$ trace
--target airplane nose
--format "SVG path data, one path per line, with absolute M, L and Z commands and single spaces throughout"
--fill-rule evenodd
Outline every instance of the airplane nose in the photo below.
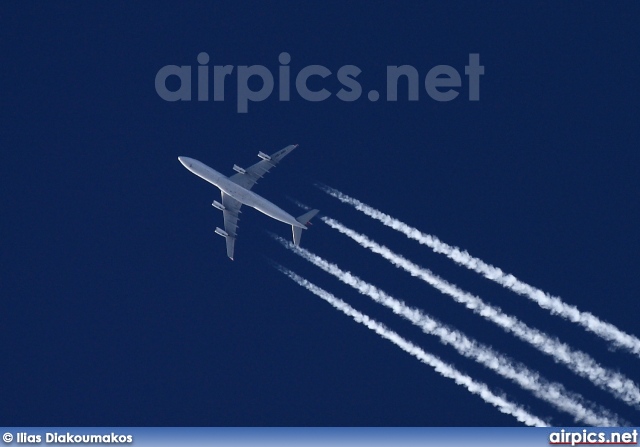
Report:
M 178 159 L 182 165 L 186 167 L 187 165 L 188 157 L 182 156 L 178 156 Z

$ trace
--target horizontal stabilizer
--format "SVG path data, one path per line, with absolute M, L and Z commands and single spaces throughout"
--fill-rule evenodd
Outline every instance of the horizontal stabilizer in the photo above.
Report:
M 311 222 L 309 221 L 320 211 L 316 209 L 314 209 L 300 216 L 295 220 L 297 220 L 304 225 L 306 225 Z

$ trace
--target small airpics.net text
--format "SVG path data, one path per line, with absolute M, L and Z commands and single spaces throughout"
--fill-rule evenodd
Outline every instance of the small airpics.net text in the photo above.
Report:
M 210 65 L 210 55 L 203 51 L 197 55 L 197 67 L 194 84 L 191 65 L 166 65 L 159 69 L 155 77 L 155 89 L 160 98 L 166 101 L 206 101 L 210 100 L 210 87 L 213 87 L 212 100 L 218 102 L 225 101 L 225 95 L 235 80 L 237 113 L 248 113 L 250 103 L 262 102 L 271 97 L 277 84 L 277 94 L 273 95 L 279 101 L 291 101 L 293 89 L 302 100 L 313 102 L 325 101 L 334 96 L 345 103 L 359 100 L 363 93 L 363 87 L 358 79 L 363 70 L 354 65 L 343 65 L 334 71 L 322 65 L 308 65 L 298 69 L 287 52 L 281 52 L 278 58 L 277 76 L 265 65 Z M 366 95 L 368 101 L 375 102 L 384 98 L 389 102 L 402 101 L 420 101 L 422 88 L 430 100 L 445 102 L 455 100 L 465 88 L 469 101 L 480 101 L 480 76 L 485 74 L 485 67 L 480 64 L 479 53 L 470 53 L 463 71 L 467 78 L 465 83 L 459 70 L 449 65 L 435 65 L 422 76 L 417 69 L 410 65 L 386 65 L 386 95 L 382 96 L 376 89 L 370 89 Z M 332 86 L 338 86 L 335 92 L 329 91 Z

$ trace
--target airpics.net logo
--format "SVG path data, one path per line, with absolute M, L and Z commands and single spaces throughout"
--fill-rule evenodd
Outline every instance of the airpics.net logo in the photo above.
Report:
M 197 96 L 197 101 L 210 101 L 210 86 L 213 85 L 213 101 L 220 102 L 225 101 L 225 81 L 230 77 L 235 77 L 237 113 L 248 113 L 249 104 L 264 101 L 271 97 L 277 84 L 277 101 L 290 101 L 292 86 L 301 99 L 311 102 L 325 101 L 334 95 L 328 88 L 330 79 L 334 74 L 330 69 L 322 65 L 307 65 L 292 75 L 291 55 L 283 51 L 278 58 L 277 76 L 268 68 L 262 65 L 219 65 L 209 66 L 210 58 L 206 52 L 200 52 L 197 57 L 196 91 L 192 87 L 192 66 L 165 65 L 157 73 L 155 79 L 155 88 L 158 95 L 165 101 L 191 101 L 193 96 Z M 394 102 L 399 100 L 399 84 L 408 101 L 419 101 L 422 87 L 430 99 L 440 102 L 449 102 L 459 97 L 461 88 L 467 87 L 469 101 L 480 101 L 480 76 L 484 74 L 484 66 L 480 64 L 479 53 L 470 53 L 468 65 L 464 66 L 464 73 L 468 78 L 464 84 L 460 71 L 449 65 L 437 65 L 432 68 L 422 77 L 417 69 L 410 65 L 390 65 L 386 67 L 386 101 Z M 363 88 L 357 78 L 363 71 L 355 65 L 344 65 L 335 70 L 335 76 L 341 88 L 334 94 L 342 102 L 352 102 L 360 99 L 363 93 Z M 375 102 L 381 99 L 380 93 L 374 89 L 370 89 L 366 96 L 369 101 Z

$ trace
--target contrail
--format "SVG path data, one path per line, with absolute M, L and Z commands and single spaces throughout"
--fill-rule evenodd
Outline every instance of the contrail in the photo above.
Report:
M 574 349 L 541 331 L 530 327 L 513 316 L 506 314 L 499 308 L 487 304 L 480 298 L 462 290 L 439 277 L 430 271 L 415 264 L 365 236 L 350 229 L 333 219 L 326 217 L 320 219 L 333 228 L 346 235 L 362 246 L 380 255 L 396 266 L 423 280 L 441 292 L 450 296 L 457 302 L 463 304 L 469 309 L 538 349 L 542 352 L 551 356 L 557 361 L 564 364 L 577 374 L 590 380 L 599 387 L 608 391 L 621 400 L 640 409 L 640 391 L 635 383 L 620 373 L 604 368 L 586 353 Z
M 469 338 L 461 332 L 441 323 L 425 314 L 420 310 L 409 306 L 349 272 L 345 272 L 336 265 L 278 236 L 272 236 L 284 246 L 318 267 L 377 302 L 389 308 L 395 313 L 403 317 L 422 329 L 425 333 L 437 336 L 443 344 L 450 345 L 462 355 L 476 361 L 505 378 L 509 379 L 555 407 L 572 415 L 575 421 L 597 426 L 621 426 L 626 424 L 605 410 L 598 414 L 587 407 L 581 397 L 566 390 L 561 384 L 549 382 L 522 364 L 517 363 L 489 347 Z
M 433 355 L 426 352 L 377 321 L 356 310 L 343 301 L 289 270 L 278 265 L 278 269 L 298 284 L 328 302 L 334 307 L 398 346 L 406 352 L 412 355 L 433 368 L 444 377 L 452 379 L 458 384 L 465 387 L 470 392 L 477 395 L 485 401 L 497 408 L 500 412 L 514 416 L 519 421 L 529 426 L 549 426 L 546 422 L 528 412 L 520 406 L 509 401 L 505 398 L 494 394 L 484 383 L 478 382 Z
M 590 313 L 581 311 L 576 307 L 565 302 L 559 297 L 551 295 L 520 280 L 511 274 L 507 274 L 500 269 L 485 262 L 454 246 L 449 245 L 441 241 L 437 237 L 422 232 L 362 202 L 326 185 L 317 185 L 321 190 L 384 224 L 402 233 L 408 237 L 432 248 L 434 252 L 444 254 L 455 262 L 474 271 L 499 284 L 533 301 L 543 308 L 571 322 L 576 323 L 611 343 L 617 347 L 625 349 L 640 357 L 640 339 L 619 329 L 612 324 L 604 321 Z

